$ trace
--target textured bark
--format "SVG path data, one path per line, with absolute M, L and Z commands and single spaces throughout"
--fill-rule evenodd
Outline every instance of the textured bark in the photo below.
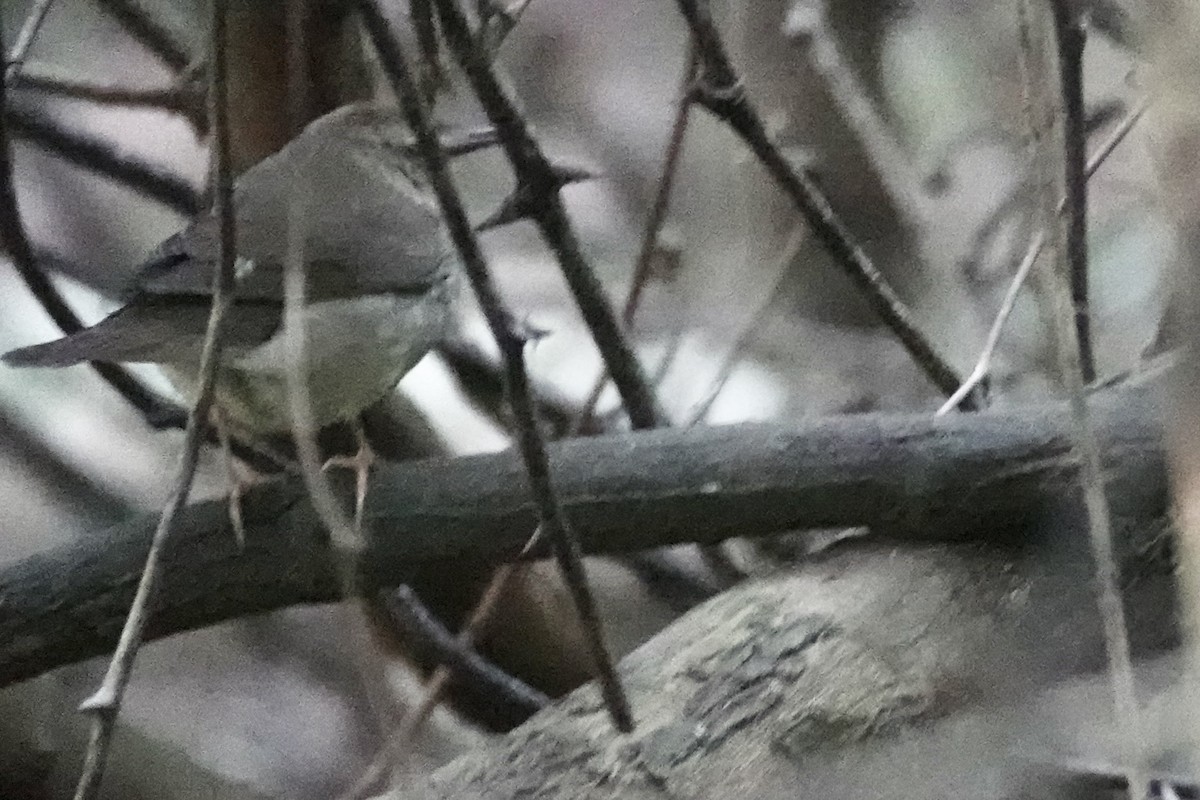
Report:
M 736 587 L 686 615 L 621 663 L 639 727 L 630 736 L 618 736 L 608 724 L 594 688 L 585 686 L 484 751 L 461 757 L 429 778 L 396 789 L 396 798 L 547 798 L 647 800 L 660 798 L 931 797 L 997 798 L 1023 796 L 1033 770 L 1053 762 L 1058 711 L 1035 699 L 1047 682 L 1103 665 L 1103 643 L 1092 599 L 1084 547 L 1065 559 L 1044 548 L 985 545 L 921 545 L 900 549 L 876 545 L 858 546 L 789 574 Z M 1135 626 L 1141 651 L 1169 643 L 1174 639 L 1169 572 L 1129 583 L 1126 600 L 1140 617 Z M 1082 709 L 1067 709 L 1099 730 L 1104 728 L 1104 701 Z M 1064 524 L 1059 533 L 1083 540 L 1083 532 Z
M 876 535 L 927 541 L 1017 541 L 1040 529 L 1055 509 L 1074 511 L 1075 473 L 1065 412 L 1057 406 L 934 418 L 929 415 L 861 415 L 821 419 L 795 426 L 745 425 L 600 437 L 557 444 L 551 450 L 551 476 L 587 551 L 608 553 L 809 528 L 868 525 Z M 151 638 L 293 604 L 336 600 L 340 595 L 325 534 L 298 484 L 286 483 L 262 488 L 245 498 L 246 546 L 239 550 L 222 500 L 198 503 L 183 511 L 165 561 L 163 590 L 148 633 Z M 517 557 L 536 520 L 519 458 L 510 453 L 387 465 L 375 472 L 366 513 L 372 540 L 360 563 L 366 585 L 422 584 L 422 570 L 453 570 Z M 110 649 L 132 595 L 155 519 L 142 516 L 71 545 L 15 563 L 0 571 L 0 686 Z M 1167 505 L 1157 390 L 1120 388 L 1095 399 L 1096 420 L 1111 471 L 1110 490 L 1125 553 L 1146 554 L 1145 522 L 1161 517 Z

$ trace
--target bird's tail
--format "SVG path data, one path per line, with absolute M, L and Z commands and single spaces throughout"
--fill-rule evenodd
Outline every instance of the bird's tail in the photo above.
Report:
M 48 342 L 15 349 L 4 354 L 0 359 L 6 365 L 16 367 L 64 367 L 86 362 L 90 360 L 87 355 L 90 349 L 85 341 L 79 341 L 87 338 L 88 330 L 84 330 L 71 336 Z

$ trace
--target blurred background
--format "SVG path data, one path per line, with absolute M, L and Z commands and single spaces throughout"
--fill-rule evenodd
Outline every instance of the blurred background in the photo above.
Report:
M 919 325 L 962 374 L 969 373 L 1040 217 L 1018 70 L 1016 3 L 958 0 L 832 0 L 824 4 L 765 0 L 757 3 L 713 2 L 714 12 L 751 96 L 791 159 L 812 173 L 868 253 L 913 309 Z M 942 399 L 806 230 L 791 206 L 733 134 L 697 107 L 690 116 L 672 198 L 630 334 L 673 421 L 717 424 L 875 410 L 935 411 Z M 125 708 L 107 790 L 112 798 L 332 797 L 362 774 L 381 744 L 335 607 L 294 608 L 152 643 L 143 651 Z M 564 190 L 569 210 L 615 305 L 623 305 L 657 183 L 688 57 L 683 25 L 671 2 L 532 0 L 498 57 L 549 154 L 599 176 Z M 158 510 L 166 499 L 182 436 L 153 430 L 88 369 L 18 371 L 0 366 L 0 557 L 10 561 L 87 536 L 137 510 Z M 109 312 L 148 251 L 186 222 L 185 214 L 86 171 L 16 129 L 15 162 L 22 219 L 36 247 L 71 265 L 55 279 L 85 321 Z M 1156 338 L 1167 301 L 1164 276 L 1173 241 L 1153 183 L 1145 133 L 1136 126 L 1090 181 L 1093 327 L 1101 379 L 1134 368 Z M 551 256 L 528 224 L 489 232 L 483 239 L 511 308 L 546 334 L 529 353 L 538 386 L 570 409 L 582 409 L 602 368 Z M 100 662 L 73 666 L 6 690 L 0 697 L 0 771 L 58 797 L 75 779 L 84 721 L 73 712 L 104 669 Z M 121 87 L 177 87 L 179 75 L 139 45 L 100 0 L 58 0 L 25 63 L 28 74 L 58 74 Z M 203 189 L 207 148 L 180 114 L 72 100 L 19 83 L 8 95 L 12 109 L 30 109 Z M 505 448 L 506 430 L 462 389 L 463 352 L 486 363 L 492 350 L 478 312 L 466 308 L 449 355 L 432 354 L 399 387 L 448 451 L 461 454 Z M 1044 285 L 1035 272 L 1021 295 L 994 360 L 990 385 L 995 404 L 1035 401 L 1060 392 Z M 1134 19 L 1106 4 L 1094 13 L 1085 66 L 1092 151 L 1142 99 Z M 579 666 L 558 668 L 568 612 L 549 568 L 533 573 L 494 635 L 521 630 L 525 639 L 495 646 L 533 682 L 561 692 L 577 681 Z M 680 612 L 627 564 L 596 560 L 591 569 L 617 651 L 631 650 Z M 54 338 L 58 332 L 11 269 L 0 269 L 0 350 Z M 425 771 L 494 734 L 469 717 L 446 712 L 428 726 L 409 767 Z M 502 156 L 485 152 L 457 163 L 460 187 L 476 220 L 491 214 L 512 187 Z M 142 0 L 141 4 L 196 53 L 203 52 L 205 3 L 180 0 Z M 438 107 L 446 124 L 476 125 L 483 117 L 454 79 Z M 14 0 L 0 5 L 6 53 L 33 3 Z M 215 497 L 226 488 L 219 460 L 209 453 L 197 494 Z M 251 30 L 275 3 L 235 4 L 233 26 Z M 412 697 L 417 684 L 403 658 L 390 665 L 395 692 Z M 762 554 L 734 546 L 728 556 L 744 573 L 760 568 Z M 600 398 L 599 417 L 619 429 L 617 394 L 609 387 Z M 260 64 L 258 93 L 275 94 Z M 407 10 L 397 2 L 394 21 L 404 27 Z

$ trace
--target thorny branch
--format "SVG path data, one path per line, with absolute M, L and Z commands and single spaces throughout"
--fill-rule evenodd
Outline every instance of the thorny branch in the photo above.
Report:
M 517 441 L 541 527 L 552 547 L 581 621 L 605 701 L 615 725 L 622 731 L 632 730 L 633 719 L 605 642 L 598 612 L 586 578 L 579 545 L 558 502 L 551 479 L 546 447 L 539 429 L 524 360 L 525 340 L 506 310 L 446 166 L 446 160 L 430 122 L 429 112 L 419 91 L 399 41 L 391 33 L 384 18 L 372 0 L 361 0 L 359 7 L 372 40 L 401 103 L 408 125 L 414 132 L 421 157 L 462 262 L 505 363 L 505 382 L 517 429 Z M 446 8 L 439 6 L 444 28 L 458 31 Z M 506 134 L 501 125 L 493 118 L 501 138 Z
M 961 385 L 962 379 L 917 326 L 910 311 L 854 238 L 821 189 L 805 172 L 796 168 L 783 154 L 767 132 L 764 122 L 748 98 L 741 80 L 730 62 L 705 0 L 678 0 L 679 7 L 688 24 L 700 57 L 701 75 L 694 91 L 696 101 L 732 128 L 743 140 L 797 207 L 817 239 L 861 290 L 871 307 L 896 335 L 917 364 L 940 391 L 949 396 Z M 979 408 L 979 400 L 972 394 L 962 403 L 965 408 Z
M 187 500 L 195 475 L 204 431 L 214 398 L 217 369 L 221 355 L 225 313 L 232 301 L 236 247 L 233 206 L 233 177 L 230 163 L 225 49 L 227 13 L 226 0 L 211 0 L 210 128 L 213 132 L 213 182 L 214 211 L 219 223 L 217 267 L 214 274 L 212 307 L 200 362 L 197 398 L 188 418 L 179 472 L 173 492 L 156 526 L 134 598 L 114 654 L 100 688 L 79 707 L 94 716 L 83 768 L 75 793 L 75 800 L 92 800 L 98 794 L 123 696 L 160 586 L 160 572 L 165 546 L 173 531 L 177 516 Z
M 532 135 L 509 94 L 496 76 L 487 53 L 480 51 L 465 16 L 452 0 L 434 0 L 447 46 L 457 60 L 496 131 L 517 178 L 517 186 L 512 205 L 535 222 L 543 238 L 554 252 L 580 311 L 593 336 L 636 430 L 655 427 L 664 420 L 651 386 L 609 303 L 601 286 L 585 256 L 559 195 L 560 189 L 570 178 L 549 161 Z

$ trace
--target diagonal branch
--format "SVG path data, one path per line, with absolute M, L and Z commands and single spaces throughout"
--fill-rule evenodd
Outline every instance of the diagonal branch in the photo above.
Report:
M 7 55 L 4 66 L 4 80 L 10 81 L 21 72 L 33 43 L 46 19 L 53 0 L 35 0 L 32 8 L 28 14 L 11 51 Z
M 538 524 L 550 543 L 579 616 L 609 713 L 618 729 L 626 732 L 633 728 L 632 715 L 603 636 L 603 630 L 582 562 L 582 551 L 557 498 L 546 449 L 537 421 L 535 404 L 524 361 L 525 337 L 513 322 L 494 283 L 486 261 L 448 170 L 446 158 L 431 124 L 429 113 L 397 37 L 392 35 L 382 14 L 372 0 L 362 0 L 359 6 L 368 31 L 395 90 L 408 123 L 417 139 L 417 147 L 458 253 L 487 322 L 504 359 L 506 393 L 514 415 L 518 445 L 530 494 L 537 510 Z M 501 126 L 493 120 L 503 138 Z
M 89 133 L 67 129 L 42 111 L 24 107 L 23 105 L 7 109 L 5 121 L 12 135 L 23 138 L 55 154 L 67 162 L 102 176 L 110 178 L 133 191 L 162 204 L 184 215 L 191 216 L 199 210 L 199 196 L 192 184 L 170 170 L 150 164 Z
M 652 389 L 590 264 L 587 260 L 559 195 L 565 179 L 544 154 L 510 95 L 497 78 L 487 53 L 476 45 L 476 39 L 463 13 L 452 0 L 435 0 L 446 44 L 459 64 L 496 131 L 517 177 L 517 195 L 528 201 L 523 206 L 556 256 L 579 309 L 594 338 L 635 429 L 653 428 L 665 421 Z
M 187 47 L 171 29 L 147 10 L 139 0 L 100 0 L 100 7 L 121 24 L 128 33 L 170 68 L 178 72 L 187 68 L 191 60 Z
M 16 188 L 9 131 L 11 119 L 7 114 L 7 81 L 0 81 L 0 242 L 8 253 L 17 272 L 33 296 L 64 334 L 75 333 L 83 327 L 81 321 L 40 267 L 22 222 Z M 126 370 L 116 365 L 92 364 L 95 371 L 154 426 L 164 426 L 178 420 L 177 408 L 145 387 Z
M 961 386 L 962 379 L 917 326 L 910 311 L 852 235 L 816 182 L 786 158 L 767 132 L 764 122 L 748 98 L 742 81 L 732 66 L 710 13 L 707 0 L 677 0 L 680 10 L 686 20 L 697 47 L 702 67 L 701 78 L 695 90 L 696 99 L 740 136 L 801 213 L 817 240 L 856 284 L 873 310 L 894 333 L 915 361 L 939 390 L 948 396 Z M 970 394 L 962 403 L 964 408 L 978 408 L 976 396 Z

